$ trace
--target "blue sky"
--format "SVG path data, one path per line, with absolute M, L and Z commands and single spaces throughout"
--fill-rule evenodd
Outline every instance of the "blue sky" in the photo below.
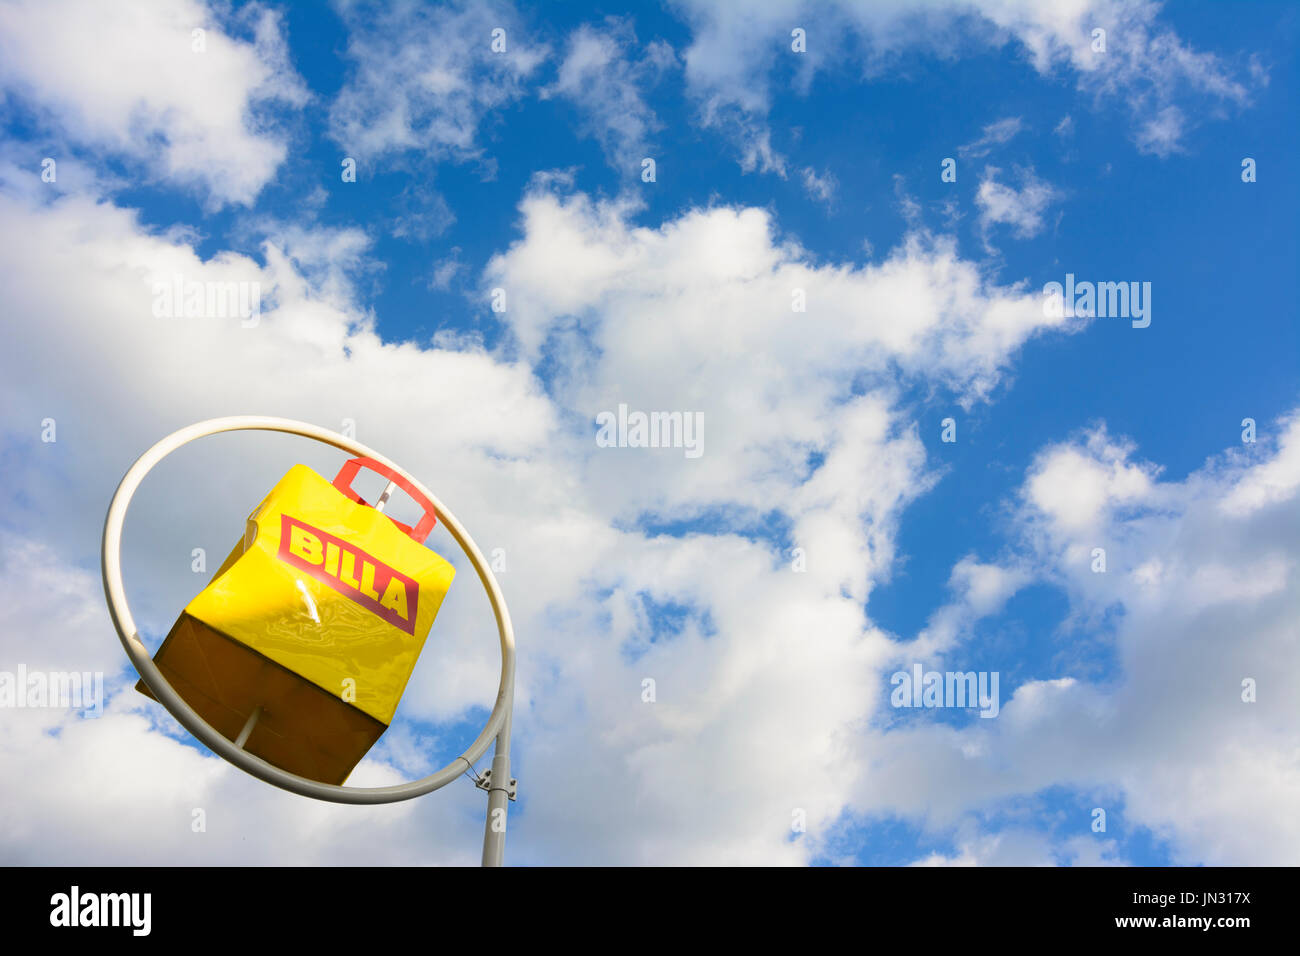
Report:
M 1241 659 L 1297 667 L 1274 621 L 1296 602 L 1296 570 L 1260 527 L 1286 525 L 1250 505 L 1234 530 L 1215 524 L 1216 504 L 1265 486 L 1268 508 L 1288 508 L 1300 348 L 1294 289 L 1297 243 L 1295 9 L 1280 3 L 1086 4 L 1077 19 L 1029 5 L 1007 15 L 979 3 L 935 3 L 928 21 L 889 6 L 765 4 L 751 17 L 706 4 L 403 7 L 238 4 L 223 11 L 179 3 L 135 53 L 141 75 L 107 85 L 39 83 L 23 62 L 4 71 L 4 191 L 29 220 L 77 233 L 77 197 L 138 218 L 99 226 L 108 249 L 166 243 L 196 271 L 230 269 L 274 286 L 266 340 L 167 340 L 123 349 L 122 365 L 210 350 L 212 379 L 172 407 L 148 399 L 153 371 L 112 405 L 137 448 L 69 452 L 59 474 L 84 486 L 88 514 L 141 444 L 206 414 L 291 410 L 328 426 L 361 408 L 376 447 L 430 470 L 468 502 L 471 528 L 521 557 L 502 578 L 521 620 L 520 808 L 511 830 L 522 862 L 1097 863 L 1265 862 L 1300 848 L 1294 829 L 1221 838 L 1212 821 L 1225 806 L 1256 820 L 1297 781 L 1284 700 L 1261 705 L 1258 764 L 1279 761 L 1259 805 L 1230 787 L 1192 808 L 1169 802 L 1190 781 L 1232 775 L 1232 764 L 1171 759 L 1168 771 L 1135 772 L 1184 719 L 1151 655 L 1198 659 L 1197 641 L 1239 643 Z M 102 436 L 108 412 L 49 376 L 15 370 L 4 457 L 32 498 L 5 522 L 5 549 L 93 574 L 94 543 L 52 523 L 28 423 L 47 406 Z M 406 776 L 453 757 L 481 725 L 485 658 L 447 677 L 438 638 L 471 619 L 469 603 L 438 623 L 376 773 Z M 674 823 L 701 773 L 730 759 L 736 771 L 797 751 L 810 788 L 808 833 L 782 831 L 799 781 L 779 780 L 724 834 Z M 704 411 L 707 464 L 594 453 L 592 411 L 622 401 Z M 940 668 L 999 672 L 1003 714 L 890 708 L 888 674 L 914 660 Z M 1151 326 L 1108 317 L 1059 328 L 1034 315 L 1045 282 L 1078 280 L 1151 282 Z M 150 43 L 180 42 L 193 22 L 234 43 L 247 88 L 207 89 L 191 75 L 150 74 Z M 455 863 L 474 841 L 472 795 L 436 818 L 469 836 L 420 836 L 418 853 Z M 63 321 L 21 331 L 38 372 L 88 318 L 70 301 Z M 641 671 L 694 695 L 643 725 Z M 1232 568 L 1288 568 L 1279 587 L 1252 592 L 1217 563 L 1216 534 Z M 148 595 L 156 633 L 193 580 L 170 574 Z M 1211 582 L 1247 613 L 1176 617 Z M 819 596 L 786 591 L 791 548 L 806 548 Z M 18 3 L 0 21 L 12 44 L 37 33 L 40 15 Z M 595 36 L 610 55 L 573 87 L 577 42 Z M 41 197 L 30 178 L 44 156 L 60 157 L 58 198 Z M 796 274 L 810 285 L 809 311 L 773 321 Z M 780 659 L 824 639 L 827 649 L 784 686 Z M 266 384 L 262 361 L 318 388 L 314 399 Z M 507 24 L 509 63 L 476 46 L 494 23 Z M 1112 562 L 1103 586 L 1078 558 L 1100 541 Z M 572 761 L 588 752 L 622 768 L 617 786 Z M 899 294 L 891 275 L 934 293 L 937 314 Z M 805 608 L 806 634 L 765 632 L 791 608 Z M 158 157 L 189 135 L 203 147 L 179 165 Z M 292 859 L 319 859 L 307 833 L 280 845 Z M 695 247 L 690 224 L 703 222 L 726 242 Z M 254 160 L 266 143 L 284 147 L 262 176 Z M 965 572 L 990 586 L 987 602 L 962 590 Z M 1198 636 L 1172 649 L 1159 620 Z M 172 261 L 161 245 L 124 272 Z M 494 314 L 488 293 L 502 282 L 513 304 Z M 1076 766 L 1038 766 L 1059 743 Z M 789 708 L 790 741 L 763 723 Z M 1106 24 L 1108 50 L 1089 50 L 1089 29 Z M 394 119 L 378 89 L 417 109 Z M 457 94 L 415 68 L 441 64 Z M 808 53 L 790 51 L 790 28 L 806 28 Z M 550 579 L 555 564 L 574 568 L 572 590 Z M 1107 832 L 1089 830 L 1092 808 L 1107 807 Z M 1017 332 L 999 340 L 997 316 L 1014 314 Z M 1244 417 L 1258 421 L 1259 442 L 1241 443 Z M 705 787 L 700 808 L 737 799 Z M 357 182 L 340 180 L 342 158 L 357 159 Z M 944 158 L 956 158 L 957 182 L 940 180 Z M 263 470 L 239 478 L 241 490 L 267 483 Z M 656 182 L 641 181 L 642 157 L 656 160 Z M 1256 160 L 1257 182 L 1241 181 L 1244 157 Z M 1219 715 L 1225 754 L 1238 731 Z M 637 808 L 607 816 L 584 801 Z M 828 753 L 851 752 L 849 777 Z M 580 557 L 582 540 L 610 550 Z M 142 712 L 122 697 L 123 722 Z

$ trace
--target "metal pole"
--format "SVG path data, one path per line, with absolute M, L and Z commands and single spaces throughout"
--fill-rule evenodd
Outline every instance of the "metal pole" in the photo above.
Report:
M 481 866 L 486 867 L 498 867 L 503 866 L 508 809 L 512 787 L 510 771 L 510 742 L 514 691 L 513 676 L 505 692 L 510 695 L 501 729 L 496 739 L 488 793 L 488 804 Z

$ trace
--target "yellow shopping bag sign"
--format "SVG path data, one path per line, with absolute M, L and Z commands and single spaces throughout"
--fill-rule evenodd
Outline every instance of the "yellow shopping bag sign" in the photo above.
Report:
M 188 604 L 155 657 L 155 663 L 190 706 L 232 741 L 244 737 L 244 748 L 282 768 L 322 782 L 341 783 L 388 726 L 454 574 L 454 567 L 423 545 L 437 518 L 432 504 L 396 472 L 371 459 L 351 459 L 331 484 L 304 465 L 293 466 L 248 519 L 244 536 L 204 590 Z M 362 466 L 377 472 L 404 489 L 424 510 L 423 519 L 412 529 L 370 506 L 350 487 Z

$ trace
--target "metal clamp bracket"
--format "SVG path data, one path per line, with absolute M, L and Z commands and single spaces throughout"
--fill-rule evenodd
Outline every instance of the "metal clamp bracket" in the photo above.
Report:
M 504 789 L 507 794 L 510 801 L 517 801 L 517 778 L 511 778 L 507 787 L 500 787 L 494 788 L 491 781 L 492 773 L 490 769 L 484 771 L 475 782 L 475 786 L 479 789 L 489 792 L 494 789 Z

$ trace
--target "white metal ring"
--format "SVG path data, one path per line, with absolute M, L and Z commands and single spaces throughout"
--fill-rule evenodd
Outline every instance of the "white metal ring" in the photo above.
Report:
M 451 783 L 484 754 L 494 737 L 504 728 L 507 742 L 514 682 L 515 654 L 513 630 L 500 587 L 477 546 L 460 523 L 424 485 L 392 461 L 352 439 L 311 424 L 286 419 L 252 416 L 235 416 L 204 421 L 176 431 L 153 446 L 132 465 L 117 488 L 107 514 L 102 543 L 102 575 L 111 618 L 129 658 L 152 693 L 185 728 L 217 754 L 261 780 L 297 794 L 338 803 L 371 804 L 394 802 L 424 795 Z M 429 776 L 393 787 L 357 788 L 322 783 L 290 773 L 236 746 L 211 726 L 182 699 L 158 669 L 139 636 L 127 602 L 121 572 L 121 533 L 128 507 L 142 480 L 163 458 L 189 442 L 219 433 L 242 430 L 276 431 L 311 438 L 358 456 L 373 458 L 400 473 L 434 505 L 438 517 L 472 563 L 486 591 L 496 617 L 502 652 L 501 678 L 496 702 L 485 726 L 475 742 L 451 763 Z

